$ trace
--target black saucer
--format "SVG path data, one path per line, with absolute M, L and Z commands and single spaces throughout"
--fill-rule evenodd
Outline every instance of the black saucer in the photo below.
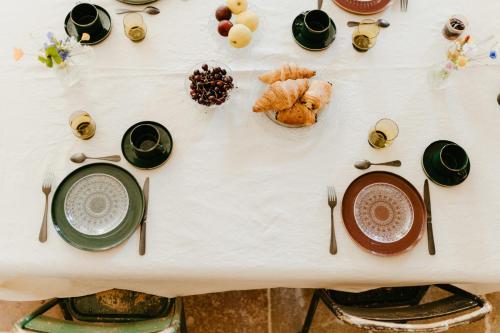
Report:
M 457 174 L 449 176 L 445 176 L 441 173 L 435 170 L 432 164 L 432 156 L 441 150 L 445 145 L 449 144 L 453 144 L 455 143 L 450 141 L 444 140 L 439 140 L 430 144 L 426 149 L 423 155 L 422 160 L 422 166 L 427 177 L 433 182 L 438 185 L 447 187 L 454 186 L 458 185 L 465 181 L 470 173 L 471 166 L 470 161 L 467 165 L 467 176 L 463 177 Z
M 98 11 L 100 20 L 103 27 L 102 31 L 99 32 L 99 34 L 90 35 L 90 39 L 86 41 L 81 41 L 80 44 L 93 45 L 98 44 L 108 37 L 112 29 L 111 18 L 108 12 L 103 8 L 97 5 L 94 5 Z M 73 37 L 78 41 L 80 41 L 81 37 L 76 30 L 74 25 L 70 19 L 70 14 L 69 12 L 67 16 L 66 16 L 64 24 L 66 33 L 71 37 Z
M 330 17 L 330 25 L 329 34 L 327 38 L 323 41 L 315 41 L 308 39 L 303 35 L 302 31 L 306 28 L 304 22 L 304 17 L 307 12 L 303 12 L 296 17 L 293 22 L 292 27 L 292 32 L 295 40 L 299 45 L 305 49 L 312 51 L 319 51 L 324 50 L 332 44 L 335 39 L 336 35 L 336 27 L 332 19 Z
M 143 169 L 154 169 L 159 167 L 165 163 L 170 155 L 173 147 L 173 142 L 172 137 L 168 130 L 162 125 L 158 123 L 151 121 L 142 121 L 130 127 L 125 133 L 122 139 L 121 146 L 122 152 L 125 158 L 129 163 L 138 168 Z M 130 139 L 130 135 L 133 128 L 141 124 L 148 124 L 156 126 L 160 132 L 160 143 L 166 147 L 166 152 L 159 156 L 152 159 L 145 159 L 137 156 L 131 144 Z

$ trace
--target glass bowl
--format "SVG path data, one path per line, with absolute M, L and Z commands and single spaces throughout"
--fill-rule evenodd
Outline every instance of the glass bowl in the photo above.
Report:
M 227 65 L 220 62 L 213 60 L 201 62 L 193 66 L 187 74 L 185 80 L 185 87 L 188 98 L 201 108 L 206 110 L 215 109 L 219 108 L 225 105 L 230 99 L 232 94 L 236 88 L 234 79 L 231 68 Z M 191 93 L 191 83 L 190 76 L 193 75 L 195 70 L 203 71 L 202 66 L 206 63 L 210 69 L 217 67 L 219 67 L 226 70 L 226 75 L 227 75 L 233 78 L 233 83 L 234 87 L 227 91 L 227 96 L 225 101 L 220 104 L 205 105 L 200 103 L 192 98 Z

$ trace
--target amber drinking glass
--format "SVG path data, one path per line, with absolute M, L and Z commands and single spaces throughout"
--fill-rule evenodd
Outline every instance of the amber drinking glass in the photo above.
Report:
M 96 131 L 96 125 L 90 114 L 84 111 L 77 111 L 70 115 L 69 124 L 72 129 L 75 136 L 81 139 L 85 140 L 89 139 L 93 137 Z
M 375 20 L 367 19 L 363 19 L 360 23 L 356 28 L 353 33 L 352 38 L 352 42 L 353 46 L 357 51 L 362 52 L 366 52 L 375 45 L 378 34 L 379 34 L 380 28 Z
M 368 141 L 370 145 L 374 148 L 379 149 L 384 148 L 390 146 L 397 137 L 399 133 L 399 129 L 397 125 L 394 121 L 390 119 L 386 118 L 379 120 L 371 130 L 369 134 Z
M 142 15 L 138 13 L 129 13 L 124 16 L 123 22 L 125 34 L 129 39 L 135 42 L 141 41 L 145 38 L 147 30 L 146 26 L 143 19 Z
M 468 25 L 468 22 L 464 16 L 460 15 L 453 15 L 453 16 L 449 18 L 445 25 L 443 29 L 443 36 L 449 40 L 454 40 L 458 38 L 466 29 Z

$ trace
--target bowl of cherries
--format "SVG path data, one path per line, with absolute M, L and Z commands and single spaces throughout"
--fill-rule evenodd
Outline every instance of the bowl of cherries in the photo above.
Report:
M 231 91 L 235 88 L 233 79 L 230 68 L 226 65 L 214 61 L 210 61 L 195 65 L 190 72 L 190 74 L 186 80 L 186 85 L 190 98 L 202 106 L 213 108 L 220 106 L 225 103 L 229 99 Z

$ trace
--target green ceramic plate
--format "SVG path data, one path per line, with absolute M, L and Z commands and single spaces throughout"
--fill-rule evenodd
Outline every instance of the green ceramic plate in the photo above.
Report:
M 133 125 L 126 131 L 122 139 L 121 146 L 122 152 L 126 160 L 134 166 L 140 169 L 154 169 L 159 167 L 165 163 L 170 155 L 173 147 L 173 142 L 172 137 L 169 131 L 162 125 L 158 123 L 151 121 L 144 121 Z M 156 158 L 152 159 L 145 159 L 138 157 L 134 151 L 132 146 L 130 142 L 130 135 L 133 128 L 141 124 L 148 124 L 156 126 L 160 132 L 160 143 L 166 147 L 166 151 L 164 155 L 160 155 Z
M 90 40 L 86 41 L 81 41 L 81 44 L 93 45 L 97 44 L 101 42 L 108 37 L 111 31 L 112 26 L 111 22 L 111 18 L 108 12 L 103 8 L 97 5 L 93 5 L 97 8 L 102 25 L 104 29 L 97 35 L 90 35 Z M 70 19 L 70 13 L 68 13 L 65 19 L 64 25 L 67 35 L 76 39 L 80 41 L 81 37 L 77 32 L 74 25 Z
M 432 165 L 432 157 L 434 154 L 442 149 L 442 147 L 448 144 L 453 144 L 455 143 L 450 141 L 444 140 L 439 140 L 430 144 L 426 149 L 423 155 L 422 161 L 422 165 L 425 173 L 428 178 L 433 182 L 438 185 L 447 187 L 456 185 L 460 184 L 466 180 L 468 176 L 464 177 L 460 177 L 458 174 L 454 176 L 448 177 L 444 176 L 440 173 L 435 170 Z M 470 160 L 467 167 L 467 175 L 469 175 L 471 167 Z
M 292 32 L 295 40 L 299 45 L 305 49 L 313 51 L 319 51 L 324 50 L 332 44 L 335 39 L 336 35 L 336 27 L 332 19 L 330 19 L 331 24 L 328 38 L 324 41 L 314 41 L 307 39 L 303 36 L 302 32 L 305 28 L 304 19 L 306 12 L 303 12 L 296 17 L 293 22 L 292 27 Z
M 66 177 L 60 184 L 54 194 L 51 211 L 54 225 L 57 231 L 66 242 L 79 249 L 90 251 L 100 251 L 109 249 L 118 245 L 130 237 L 142 219 L 144 208 L 143 194 L 140 186 L 132 175 L 124 169 L 116 165 L 105 163 L 95 163 L 86 165 L 75 170 Z M 91 207 L 89 214 L 104 215 L 100 212 L 110 211 L 116 208 L 108 203 L 114 200 L 123 200 L 125 198 L 129 201 L 120 207 L 126 207 L 126 212 L 120 223 L 111 230 L 104 233 L 96 232 L 92 234 L 82 233 L 81 230 L 95 230 L 90 227 L 81 226 L 74 228 L 75 222 L 67 220 L 72 218 L 70 212 L 81 212 L 86 207 Z M 88 199 L 88 201 L 71 207 L 70 198 L 75 198 L 74 191 L 80 191 L 75 196 L 82 200 Z M 100 196 L 105 199 L 93 201 L 90 192 L 106 194 Z M 118 199 L 113 198 L 115 189 L 125 188 L 126 193 L 119 193 Z M 88 182 L 89 178 L 97 183 L 98 189 L 93 188 Z M 82 182 L 86 183 L 86 188 L 77 189 L 82 186 Z M 95 218 L 107 218 L 101 215 Z M 97 207 L 95 211 L 91 210 Z

